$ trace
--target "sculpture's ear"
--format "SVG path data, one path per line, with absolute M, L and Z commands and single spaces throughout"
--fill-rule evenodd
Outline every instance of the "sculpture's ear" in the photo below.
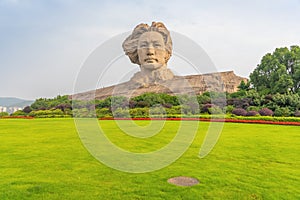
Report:
M 167 56 L 165 56 L 165 63 L 167 63 L 169 59 L 169 57 Z
M 168 51 L 166 51 L 165 61 L 166 65 L 169 59 L 170 59 L 171 55 Z

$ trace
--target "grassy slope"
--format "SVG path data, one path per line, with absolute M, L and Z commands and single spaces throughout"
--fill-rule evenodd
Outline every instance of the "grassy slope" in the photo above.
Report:
M 130 174 L 111 169 L 100 163 L 89 154 L 82 145 L 79 139 L 72 119 L 51 119 L 11 120 L 0 120 L 0 199 L 173 199 L 262 199 L 300 199 L 300 189 L 296 186 L 300 185 L 299 127 L 289 126 L 238 124 L 225 123 L 220 139 L 211 154 L 203 159 L 197 158 L 198 152 L 209 124 L 201 121 L 201 128 L 194 142 L 187 152 L 173 164 L 159 171 L 142 174 Z M 147 140 L 135 139 L 122 134 L 114 121 L 101 121 L 103 129 L 109 131 L 108 136 L 121 147 L 134 151 L 150 151 L 163 146 L 173 137 L 179 122 L 168 121 L 163 132 Z M 199 178 L 201 184 L 191 187 L 179 187 L 168 184 L 166 180 L 171 177 L 182 175 Z M 141 125 L 146 125 L 147 121 L 136 121 Z M 192 125 L 197 122 L 188 122 Z

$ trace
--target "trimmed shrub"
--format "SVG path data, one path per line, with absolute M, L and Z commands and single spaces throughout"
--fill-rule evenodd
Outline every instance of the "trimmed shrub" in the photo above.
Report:
M 166 103 L 162 105 L 164 108 L 172 108 L 172 104 L 168 103 Z
M 150 112 L 149 110 L 151 116 L 154 115 L 165 115 L 166 112 L 164 107 L 163 107 L 159 105 L 155 106 L 150 108 Z
M 137 102 L 136 106 L 137 108 L 141 108 L 150 107 L 150 104 L 148 102 L 144 101 L 140 101 L 138 102 Z
M 230 98 L 232 99 L 227 99 L 227 105 L 232 105 L 236 108 L 245 108 L 249 107 L 249 104 L 250 106 L 252 100 L 249 98 L 241 98 L 243 99 L 237 98 Z
M 247 112 L 245 109 L 239 108 L 237 108 L 233 110 L 232 113 L 233 114 L 239 116 L 246 116 Z
M 261 109 L 259 107 L 255 106 L 249 106 L 247 109 L 247 111 L 257 111 L 257 112 Z
M 201 104 L 210 104 L 211 103 L 211 99 L 210 96 L 202 95 L 198 95 L 197 98 L 198 103 Z
M 108 108 L 102 108 L 100 109 L 96 109 L 96 116 L 99 118 L 108 117 L 112 117 L 112 114 L 110 109 Z
M 128 105 L 130 109 L 133 108 L 135 108 L 137 104 L 137 102 L 133 100 L 129 100 L 129 105 Z
M 226 106 L 225 106 L 223 110 L 225 114 L 226 113 L 232 113 L 233 109 L 234 111 L 234 106 L 230 105 Z
M 7 112 L 0 112 L 0 117 L 10 116 L 9 115 L 9 113 Z
M 92 110 L 90 110 L 86 108 L 82 108 L 78 109 L 73 109 L 73 117 L 85 118 L 89 118 L 96 117 L 96 113 Z M 33 112 L 32 110 L 31 114 Z
M 213 104 L 206 104 L 204 105 L 203 105 L 201 109 L 201 113 L 209 113 L 209 109 L 213 107 L 215 105 Z
M 247 116 L 258 116 L 259 114 L 257 111 L 253 110 L 249 111 L 248 111 L 246 115 Z
M 19 110 L 11 114 L 11 116 L 27 116 L 27 113 L 26 113 L 21 110 Z
M 262 116 L 273 116 L 274 112 L 271 110 L 267 108 L 261 108 L 263 109 L 259 110 L 259 114 Z
M 298 109 L 294 114 L 295 117 L 300 117 L 300 111 Z
M 130 117 L 129 110 L 127 109 L 117 108 L 113 113 L 113 117 L 122 118 L 128 118 Z
M 217 106 L 214 106 L 208 109 L 209 110 L 209 114 L 224 114 L 222 109 L 221 108 Z
M 286 117 L 291 116 L 292 113 L 288 107 L 280 107 L 276 108 L 276 109 L 274 113 L 274 116 L 282 116 Z
M 183 105 L 182 108 L 182 114 L 187 114 L 191 115 L 193 113 L 193 109 L 189 106 L 187 105 Z
M 131 117 L 134 118 L 149 118 L 149 108 L 133 108 L 135 109 L 130 109 L 129 112 Z
M 182 106 L 172 106 L 172 108 L 166 108 L 166 111 L 168 115 L 175 115 L 180 114 L 178 115 L 182 114 Z

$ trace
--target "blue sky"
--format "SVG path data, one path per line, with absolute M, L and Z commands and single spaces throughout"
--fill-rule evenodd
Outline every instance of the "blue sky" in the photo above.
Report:
M 234 0 L 224 1 L 218 0 L 206 1 L 160 1 L 153 0 L 149 1 L 116 1 L 42 0 L 0 0 L 0 97 L 18 97 L 28 99 L 33 99 L 41 97 L 53 97 L 59 94 L 72 94 L 73 86 L 80 68 L 92 51 L 111 37 L 131 30 L 139 23 L 150 23 L 154 21 L 161 21 L 165 23 L 169 30 L 178 32 L 192 39 L 204 49 L 217 67 L 219 71 L 234 70 L 236 74 L 247 77 L 259 63 L 262 56 L 278 47 L 300 45 L 300 0 L 262 0 L 242 1 Z

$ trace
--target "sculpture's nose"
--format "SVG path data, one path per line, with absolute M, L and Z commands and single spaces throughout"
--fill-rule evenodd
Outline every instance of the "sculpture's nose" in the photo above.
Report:
M 154 48 L 153 47 L 149 47 L 148 49 L 147 47 L 147 55 L 154 55 Z

